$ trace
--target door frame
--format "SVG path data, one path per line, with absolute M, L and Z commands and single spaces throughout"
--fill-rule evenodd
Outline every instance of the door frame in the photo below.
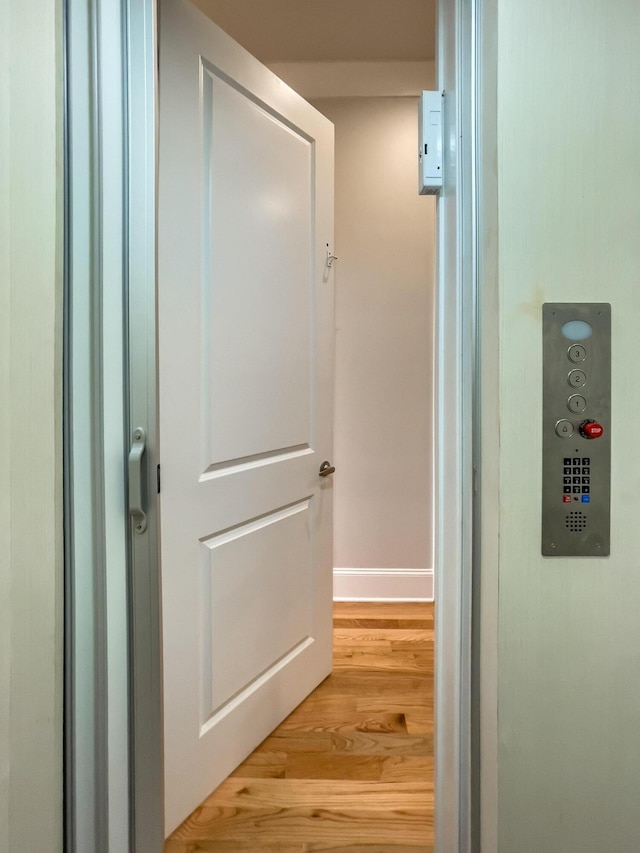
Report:
M 480 479 L 479 335 L 479 287 L 478 98 L 481 67 L 478 53 L 480 0 L 441 0 L 438 6 L 437 68 L 438 86 L 443 95 L 443 187 L 437 203 L 437 256 L 435 442 L 435 614 L 435 789 L 436 853 L 470 853 L 479 849 L 479 756 L 477 735 L 479 724 L 478 683 L 479 645 L 475 630 L 479 614 L 477 588 L 480 564 L 479 536 L 480 504 L 476 497 Z
M 154 0 L 65 0 L 63 22 L 64 82 L 65 260 L 64 351 L 65 589 L 65 850 L 71 853 L 107 853 L 110 849 L 157 853 L 163 848 L 163 799 L 160 601 L 157 535 L 156 367 L 155 319 L 156 35 Z M 143 424 L 148 439 L 144 459 L 147 525 L 144 535 L 136 535 L 127 513 L 127 459 L 133 430 Z
M 126 714 L 130 851 L 159 853 L 163 842 L 161 627 L 157 508 L 156 209 L 157 36 L 155 0 L 66 0 L 67 23 L 78 14 L 83 48 L 74 51 L 66 37 L 66 173 L 83 166 L 86 195 L 81 205 L 68 183 L 65 230 L 67 234 L 66 385 L 66 460 L 71 471 L 77 459 L 105 471 L 105 449 L 119 442 L 125 459 L 133 429 L 142 425 L 147 435 L 145 458 L 148 527 L 137 535 L 125 515 L 109 505 L 104 477 L 66 484 L 67 548 L 67 602 L 78 583 L 92 578 L 96 605 L 79 635 L 73 611 L 67 610 L 67 771 L 77 768 L 82 759 L 73 748 L 78 728 L 93 718 L 100 724 L 84 769 L 94 784 L 80 791 L 70 771 L 66 795 L 68 849 L 92 853 L 108 849 L 100 830 L 116 818 L 109 797 L 108 753 L 112 743 L 124 747 L 107 722 L 114 716 Z M 476 130 L 481 88 L 480 14 L 483 0 L 440 0 L 438 24 L 438 86 L 444 90 L 445 178 L 438 205 L 436 350 L 436 690 L 436 853 L 468 853 L 479 848 L 479 710 L 477 693 L 479 644 L 476 631 L 480 558 L 478 487 L 485 491 L 479 468 L 480 389 L 478 333 L 485 317 L 479 299 L 480 147 Z M 104 665 L 92 669 L 84 706 L 74 695 L 74 651 L 85 638 L 95 645 L 94 661 L 105 661 L 116 626 L 128 625 L 128 690 L 110 698 Z M 105 411 L 105 358 L 114 340 L 122 340 L 123 372 L 116 411 Z M 74 847 L 74 828 L 81 794 L 91 815 L 98 815 L 90 846 Z M 108 294 L 111 288 L 102 288 L 109 252 L 121 253 L 120 273 L 111 284 L 121 299 L 120 309 L 95 300 L 95 293 Z M 124 549 L 127 565 L 127 596 L 108 596 L 113 550 Z M 82 114 L 70 83 L 78 73 L 90 82 L 85 94 L 86 124 L 78 130 L 73 121 Z M 87 523 L 87 507 L 97 511 L 98 529 L 89 533 L 81 561 L 73 536 Z M 114 190 L 107 164 L 118 163 L 121 228 L 113 229 Z M 85 400 L 71 389 L 93 364 L 94 388 Z M 94 439 L 88 451 L 85 434 L 71 427 L 74 406 Z M 74 274 L 72 247 L 85 248 L 85 275 Z M 107 68 L 116 69 L 122 84 L 119 90 L 101 85 Z M 83 298 L 95 308 L 73 317 L 73 307 Z M 121 130 L 120 145 L 109 132 L 111 118 Z M 82 226 L 82 204 L 93 227 Z M 121 469 L 122 501 L 127 471 Z

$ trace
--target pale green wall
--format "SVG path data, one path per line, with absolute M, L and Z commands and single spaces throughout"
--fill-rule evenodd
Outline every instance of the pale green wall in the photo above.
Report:
M 635 438 L 635 424 L 640 422 L 640 384 L 635 356 L 640 345 L 640 2 L 628 0 L 498 0 L 498 132 L 500 352 L 500 508 L 498 674 L 498 853 L 631 853 L 640 849 L 640 454 Z M 543 559 L 540 555 L 541 438 L 541 306 L 544 301 L 611 301 L 613 318 L 612 535 L 610 559 Z
M 0 850 L 7 853 L 55 853 L 62 850 L 62 419 L 62 331 L 61 56 L 61 3 L 48 0 L 5 0 L 0 3 Z

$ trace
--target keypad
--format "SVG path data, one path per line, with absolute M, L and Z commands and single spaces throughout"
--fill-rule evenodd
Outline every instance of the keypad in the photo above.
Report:
M 589 503 L 591 499 L 590 495 L 591 483 L 591 461 L 589 457 L 577 458 L 579 457 L 571 458 L 567 457 L 563 459 L 562 477 L 563 491 L 563 502 L 567 503 L 573 500 L 579 501 L 583 503 Z
M 543 320 L 542 375 L 543 397 L 541 551 L 545 557 L 592 556 L 601 557 L 609 554 L 610 526 L 610 306 L 606 303 L 544 303 L 542 310 Z M 521 471 L 525 460 L 519 461 Z

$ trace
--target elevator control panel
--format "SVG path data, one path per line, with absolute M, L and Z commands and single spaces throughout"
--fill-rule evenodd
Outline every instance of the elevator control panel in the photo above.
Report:
M 608 556 L 610 552 L 610 470 L 611 442 L 610 430 L 611 388 L 611 309 L 609 303 L 545 303 L 543 307 L 543 421 L 542 554 L 546 556 Z

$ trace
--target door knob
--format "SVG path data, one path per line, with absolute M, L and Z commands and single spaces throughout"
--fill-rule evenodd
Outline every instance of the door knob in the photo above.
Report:
M 319 474 L 321 477 L 325 477 L 335 472 L 335 467 L 331 465 L 329 461 L 325 460 L 321 465 L 319 470 Z

